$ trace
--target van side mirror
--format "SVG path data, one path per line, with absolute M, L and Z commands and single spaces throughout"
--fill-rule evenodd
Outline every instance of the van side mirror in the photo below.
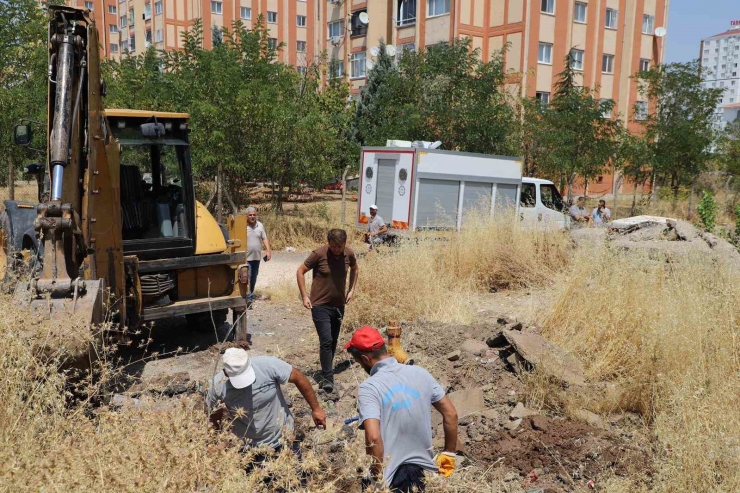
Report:
M 21 124 L 15 126 L 14 131 L 14 141 L 16 145 L 23 146 L 28 146 L 31 144 L 33 135 L 32 134 L 32 130 L 30 125 Z

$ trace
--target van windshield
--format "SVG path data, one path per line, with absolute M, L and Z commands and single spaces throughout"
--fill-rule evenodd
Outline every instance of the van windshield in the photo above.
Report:
M 555 186 L 552 184 L 543 184 L 540 186 L 541 200 L 545 207 L 558 211 L 563 211 L 563 202 L 562 197 Z

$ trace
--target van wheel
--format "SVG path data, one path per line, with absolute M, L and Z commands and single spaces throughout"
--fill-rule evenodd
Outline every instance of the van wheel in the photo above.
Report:
M 190 328 L 200 332 L 212 332 L 214 328 L 214 322 L 217 330 L 227 321 L 228 309 L 224 309 L 222 310 L 216 310 L 212 311 L 213 319 L 211 319 L 211 313 L 207 312 L 191 314 L 186 315 L 186 320 L 189 327 Z

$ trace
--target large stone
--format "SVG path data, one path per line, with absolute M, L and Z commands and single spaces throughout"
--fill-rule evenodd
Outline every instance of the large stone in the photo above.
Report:
M 455 350 L 447 355 L 446 357 L 448 361 L 452 361 L 453 362 L 459 360 L 461 356 L 461 351 L 459 350 Z
M 511 431 L 515 430 L 520 426 L 522 422 L 522 418 L 518 418 L 518 419 L 505 423 L 504 426 L 506 429 Z
M 521 418 L 525 418 L 538 415 L 539 414 L 537 411 L 526 408 L 523 403 L 519 402 L 511 412 L 509 417 L 514 420 Z
M 459 420 L 460 419 L 473 415 L 482 413 L 486 408 L 484 398 L 484 394 L 481 388 L 464 389 L 450 393 L 448 395 L 457 412 Z M 432 412 L 433 429 L 443 422 L 441 414 L 437 412 Z
M 532 366 L 541 368 L 545 373 L 561 380 L 570 385 L 579 386 L 585 386 L 584 369 L 579 360 L 540 335 L 532 332 L 524 332 L 505 330 L 504 335 L 517 353 Z
M 580 409 L 574 413 L 574 417 L 589 424 L 590 425 L 596 428 L 605 429 L 608 427 L 599 415 L 584 409 Z
M 461 349 L 466 352 L 476 355 L 484 354 L 488 348 L 486 344 L 480 341 L 472 339 L 467 339 L 462 343 Z

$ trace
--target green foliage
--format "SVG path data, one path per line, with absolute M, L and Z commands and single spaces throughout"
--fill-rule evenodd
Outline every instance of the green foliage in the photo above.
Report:
M 723 170 L 732 175 L 736 175 L 740 174 L 740 118 L 728 124 L 718 140 L 718 152 L 719 162 Z
M 740 204 L 736 204 L 734 212 L 735 212 L 735 234 L 736 238 L 740 239 Z
M 712 122 L 714 111 L 720 101 L 723 90 L 703 87 L 701 78 L 699 61 L 654 66 L 649 71 L 641 72 L 636 75 L 641 95 L 648 101 L 655 101 L 655 108 L 644 119 L 638 120 L 652 149 L 655 171 L 669 182 L 674 192 L 674 206 L 678 196 L 680 186 L 690 183 L 702 172 L 706 170 L 712 156 L 712 146 L 716 137 Z
M 480 50 L 473 50 L 469 38 L 447 44 L 440 44 L 418 52 L 404 52 L 398 64 L 385 52 L 385 45 L 381 43 L 377 63 L 369 73 L 368 82 L 362 91 L 353 123 L 353 137 L 363 145 L 384 145 L 387 139 L 442 141 L 444 148 L 472 152 L 506 154 L 508 149 L 509 139 L 516 122 L 516 110 L 504 91 L 505 73 L 502 53 L 495 54 L 490 61 L 481 61 Z
M 702 224 L 706 231 L 712 231 L 715 226 L 716 216 L 719 208 L 714 198 L 714 196 L 707 191 L 704 191 L 702 198 L 697 207 L 697 211 Z

